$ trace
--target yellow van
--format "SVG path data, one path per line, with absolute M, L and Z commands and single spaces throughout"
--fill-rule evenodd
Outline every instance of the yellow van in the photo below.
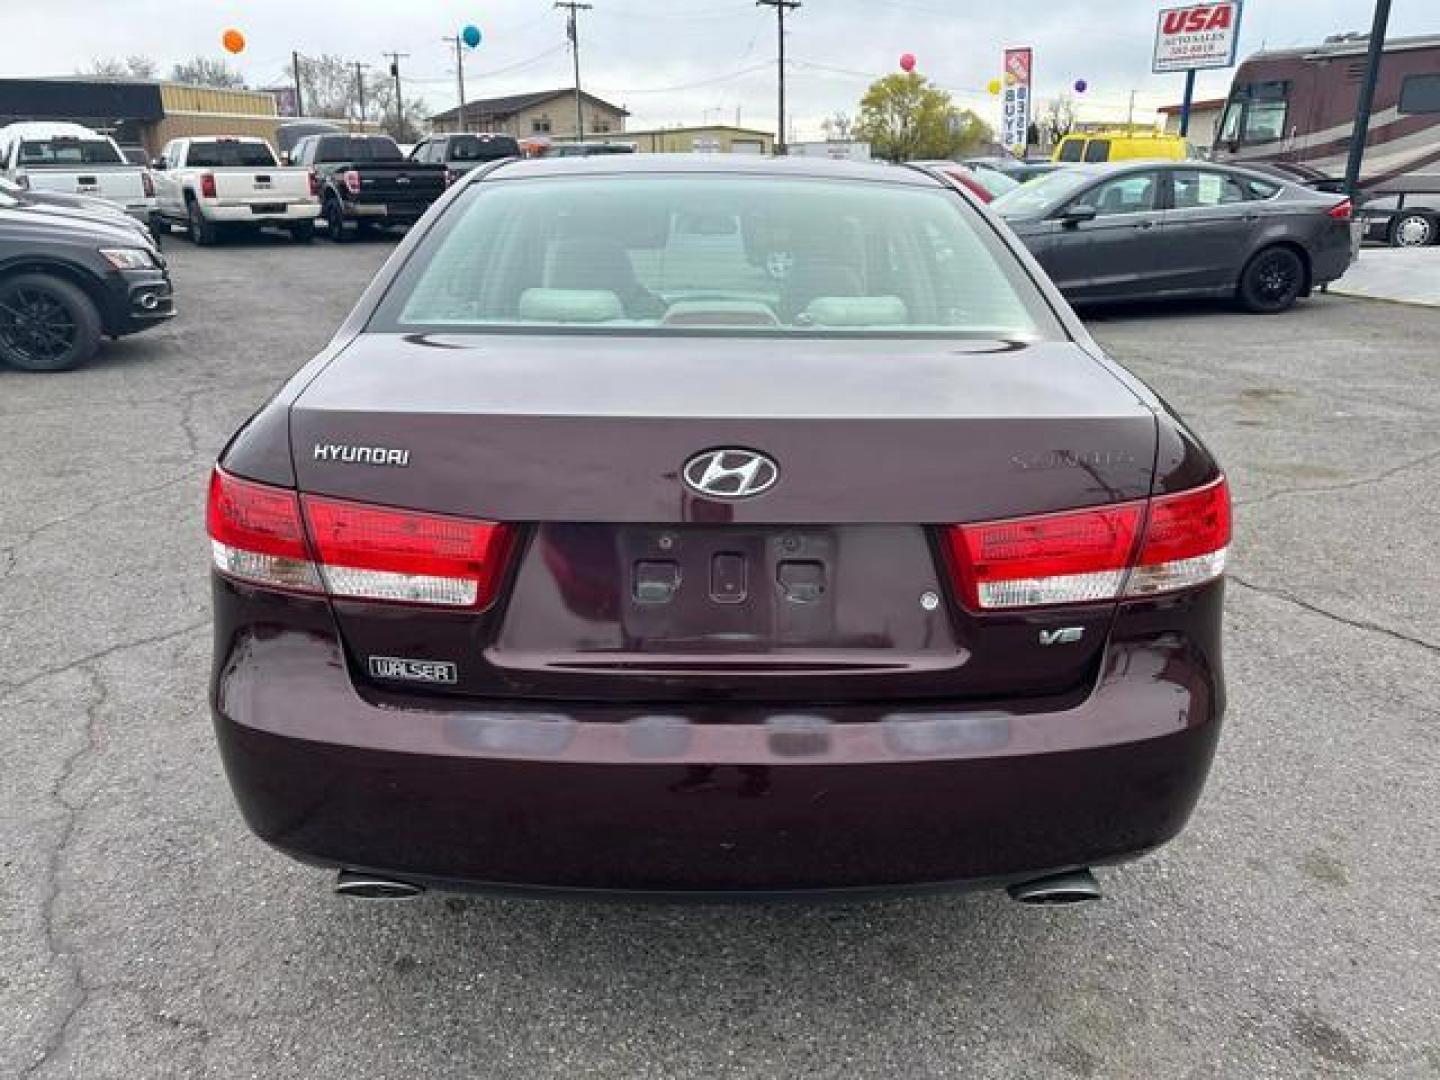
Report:
M 1052 160 L 1066 163 L 1135 160 L 1139 159 L 1184 160 L 1198 156 L 1187 140 L 1179 136 L 1150 131 L 1129 132 L 1124 130 L 1072 134 L 1064 136 L 1056 147 Z

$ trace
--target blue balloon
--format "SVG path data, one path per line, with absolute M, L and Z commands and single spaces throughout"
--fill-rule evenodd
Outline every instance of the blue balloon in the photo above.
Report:
M 482 36 L 481 30 L 475 25 L 468 25 L 463 28 L 461 34 L 462 40 L 466 46 L 472 49 L 478 47 L 481 42 Z

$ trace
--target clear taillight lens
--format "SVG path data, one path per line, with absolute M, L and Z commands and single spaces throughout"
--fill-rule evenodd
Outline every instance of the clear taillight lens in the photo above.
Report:
M 212 475 L 207 521 L 217 570 L 232 578 L 285 590 L 329 593 L 336 597 L 468 608 L 484 608 L 493 600 L 510 553 L 512 531 L 503 524 L 403 510 L 311 496 L 239 479 L 217 468 Z
M 1193 491 L 1092 509 L 956 526 L 944 531 L 950 560 L 964 604 L 972 610 L 983 611 L 1114 600 L 1121 597 L 1143 597 L 1195 586 L 1222 575 L 1230 536 L 1229 495 L 1223 478 Z
M 319 196 L 321 188 L 320 179 L 318 173 L 312 168 L 308 174 L 309 194 L 313 197 Z
M 349 193 L 353 195 L 360 195 L 362 188 L 362 182 L 360 173 L 356 170 L 351 169 L 344 172 L 343 177 L 343 181 Z
M 151 173 L 147 170 L 141 173 L 142 189 L 143 196 L 147 198 L 153 198 L 155 194 L 154 181 Z

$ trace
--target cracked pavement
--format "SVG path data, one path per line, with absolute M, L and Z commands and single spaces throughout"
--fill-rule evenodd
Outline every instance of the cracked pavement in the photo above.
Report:
M 326 340 L 389 249 L 385 242 L 294 247 L 280 240 L 196 250 L 179 238 L 169 245 L 182 315 L 164 329 L 109 346 L 90 369 L 47 378 L 0 370 L 0 908 L 0 1077 L 326 1077 L 347 1075 L 628 1076 L 1440 1077 L 1440 662 L 1440 578 L 1432 551 L 1440 528 L 1440 312 L 1327 296 L 1270 319 L 1209 306 L 1100 312 L 1090 321 L 1098 338 L 1180 410 L 1226 463 L 1238 506 L 1228 617 L 1229 724 L 1208 790 L 1187 833 L 1152 858 L 1100 874 L 1108 899 L 1076 910 L 1022 909 L 993 894 L 823 906 L 685 907 L 432 896 L 393 906 L 341 901 L 328 893 L 329 875 L 288 862 L 249 836 L 234 809 L 211 739 L 204 694 L 210 646 L 202 496 L 209 462 L 241 419 Z

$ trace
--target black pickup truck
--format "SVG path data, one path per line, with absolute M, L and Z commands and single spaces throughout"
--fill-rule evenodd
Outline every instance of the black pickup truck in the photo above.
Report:
M 413 224 L 446 188 L 445 166 L 407 162 L 397 144 L 390 137 L 373 135 L 318 134 L 303 137 L 290 152 L 290 163 L 311 169 L 311 190 L 322 199 L 321 224 L 331 241 L 345 240 L 347 223 L 376 228 Z

